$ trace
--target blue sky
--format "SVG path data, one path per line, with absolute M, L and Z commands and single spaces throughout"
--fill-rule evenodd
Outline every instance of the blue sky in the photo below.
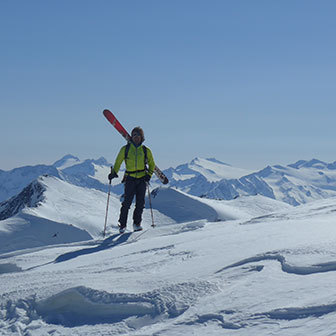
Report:
M 263 0 L 166 0 L 87 1 L 83 0 L 32 1 L 2 0 L 0 4 L 0 144 L 0 169 L 5 170 L 24 165 L 43 163 L 50 164 L 69 152 L 83 159 L 103 156 L 112 162 L 124 141 L 105 120 L 102 114 L 103 108 L 110 108 L 128 130 L 140 124 L 146 133 L 146 145 L 152 149 L 157 165 L 163 169 L 190 161 L 195 157 L 213 157 L 238 167 L 254 169 L 262 168 L 268 164 L 287 164 L 302 159 L 316 158 L 330 162 L 335 161 L 336 87 L 336 5 L 336 1 L 285 0 L 281 1 Z

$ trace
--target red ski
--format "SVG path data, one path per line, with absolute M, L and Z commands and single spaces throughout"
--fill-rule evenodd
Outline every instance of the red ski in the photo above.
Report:
M 128 143 L 131 139 L 131 137 L 129 134 L 120 123 L 111 111 L 110 111 L 106 109 L 102 112 L 106 118 L 115 128 L 124 138 Z M 167 184 L 169 181 L 168 179 L 162 171 L 156 166 L 155 165 L 154 172 L 163 184 Z

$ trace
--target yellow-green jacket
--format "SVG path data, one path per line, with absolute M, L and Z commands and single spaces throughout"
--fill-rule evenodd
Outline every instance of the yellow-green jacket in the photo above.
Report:
M 154 172 L 155 164 L 151 150 L 147 146 L 147 161 L 148 171 L 145 170 L 145 156 L 144 152 L 143 145 L 139 145 L 137 148 L 131 141 L 125 164 L 126 168 L 126 175 L 137 178 L 142 178 L 147 174 L 151 176 Z M 121 165 L 125 158 L 125 153 L 126 145 L 121 148 L 117 157 L 113 168 L 116 174 L 118 173 Z

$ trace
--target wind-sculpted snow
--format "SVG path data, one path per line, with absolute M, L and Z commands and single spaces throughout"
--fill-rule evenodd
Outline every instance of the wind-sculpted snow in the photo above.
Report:
M 308 275 L 312 274 L 328 272 L 332 271 L 336 271 L 336 260 L 324 263 L 316 264 L 310 266 L 306 266 L 292 265 L 287 262 L 285 257 L 279 253 L 274 252 L 271 252 L 244 259 L 238 262 L 227 266 L 217 271 L 216 273 L 220 273 L 231 268 L 238 267 L 251 263 L 271 260 L 275 260 L 279 262 L 283 271 L 287 273 L 299 275 Z
M 180 325 L 191 325 L 189 326 L 205 325 L 209 323 L 214 323 L 224 329 L 235 330 L 242 328 L 244 326 L 234 323 L 225 321 L 224 314 L 216 313 L 208 313 L 210 314 L 197 315 L 186 322 L 181 323 Z
M 328 304 L 315 306 L 301 307 L 293 307 L 281 308 L 255 315 L 256 317 L 260 317 L 264 316 L 270 319 L 277 320 L 289 320 L 303 319 L 311 317 L 317 318 L 327 314 L 336 313 L 336 303 Z
M 228 201 L 212 200 L 189 196 L 198 203 L 192 203 L 194 208 L 203 202 L 226 220 L 212 222 L 207 219 L 177 223 L 153 209 L 158 226 L 151 228 L 150 210 L 144 209 L 144 232 L 110 236 L 104 240 L 99 237 L 89 240 L 28 249 L 32 235 L 21 241 L 29 243 L 25 250 L 0 254 L 0 336 L 21 335 L 29 336 L 52 335 L 72 336 L 119 335 L 136 336 L 140 335 L 171 336 L 183 335 L 270 336 L 296 336 L 301 335 L 330 336 L 335 333 L 336 224 L 336 201 L 332 198 L 294 207 L 257 194 Z M 73 213 L 79 207 L 78 214 L 88 221 L 96 206 L 104 214 L 107 195 L 91 190 L 82 195 L 84 190 L 54 178 L 46 178 L 46 185 L 54 193 L 48 193 L 43 205 L 62 204 L 62 209 L 71 209 L 68 214 L 54 212 L 48 206 L 43 213 L 64 218 L 68 222 L 78 223 Z M 0 223 L 25 219 L 31 224 L 42 211 L 39 207 L 29 209 Z M 36 232 L 49 235 L 55 227 L 53 221 L 45 222 L 40 217 Z M 86 231 L 63 224 L 69 231 L 59 232 L 73 239 Z M 110 209 L 115 220 L 120 206 L 119 200 L 112 196 Z M 72 204 L 69 194 L 86 202 Z M 7 243 L 13 245 L 16 241 L 3 239 L 0 243 L 1 248 Z M 97 216 L 101 228 L 105 218 Z M 162 189 L 153 201 L 166 193 Z M 12 224 L 18 230 L 23 222 Z M 112 233 L 117 228 L 109 223 Z M 93 200 L 95 207 L 90 206 Z
M 0 307 L 0 316 L 3 320 L 2 325 L 6 330 L 11 329 L 8 325 L 20 324 L 21 330 L 30 330 L 33 324 L 42 326 L 39 320 L 43 319 L 47 324 L 61 325 L 69 328 L 79 327 L 84 325 L 113 324 L 119 325 L 121 335 L 135 327 L 156 323 L 158 320 L 175 318 L 181 315 L 203 296 L 215 293 L 218 289 L 215 285 L 205 281 L 176 284 L 148 292 L 138 294 L 126 293 L 111 293 L 82 286 L 67 289 L 42 300 L 37 300 L 35 296 L 17 301 L 8 301 Z
M 147 294 L 143 295 L 135 294 L 112 294 L 83 287 L 79 287 L 66 290 L 40 302 L 37 302 L 36 309 L 38 314 L 48 323 L 57 324 L 61 324 L 68 327 L 72 327 L 82 325 L 109 323 L 115 323 L 132 316 L 140 317 L 146 315 L 153 317 L 164 312 L 164 304 L 158 295 L 153 295 Z

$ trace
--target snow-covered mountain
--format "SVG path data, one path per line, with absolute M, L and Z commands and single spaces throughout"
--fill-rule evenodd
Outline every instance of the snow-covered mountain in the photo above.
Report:
M 29 184 L 40 176 L 45 175 L 49 175 L 59 177 L 61 177 L 57 168 L 53 166 L 43 165 L 37 165 L 35 166 L 27 166 L 18 168 L 8 171 L 0 171 L 0 202 L 8 199 L 16 195 L 22 191 Z
M 68 154 L 63 157 L 55 162 L 53 165 L 55 167 L 61 170 L 77 164 L 80 164 L 81 162 L 82 161 L 78 158 L 70 154 Z
M 97 160 L 89 159 L 83 161 L 72 155 L 67 155 L 62 158 L 50 166 L 46 165 L 26 166 L 7 171 L 0 171 L 0 202 L 8 199 L 16 195 L 31 182 L 43 175 L 55 176 L 78 186 L 87 187 L 103 191 L 107 191 L 107 177 L 111 164 L 106 159 L 102 157 Z
M 195 159 L 189 163 L 179 166 L 175 169 L 170 169 L 165 172 L 170 180 L 170 185 L 190 194 L 193 195 L 206 197 L 212 199 L 223 199 L 227 200 L 234 199 L 240 196 L 249 195 L 262 195 L 274 199 L 280 200 L 292 205 L 296 205 L 303 204 L 318 199 L 328 198 L 336 195 L 336 162 L 332 163 L 326 163 L 315 159 L 308 161 L 301 160 L 294 164 L 290 164 L 284 167 L 279 165 L 269 166 L 260 171 L 251 173 L 240 169 L 237 169 L 213 159 Z
M 169 185 L 191 195 L 215 199 L 231 200 L 243 195 L 262 195 L 274 199 L 286 202 L 292 205 L 303 204 L 318 199 L 328 198 L 336 195 L 336 163 L 326 163 L 315 159 L 308 161 L 301 160 L 287 166 L 269 166 L 257 172 L 253 172 L 231 166 L 214 159 L 196 158 L 190 162 L 164 171 L 170 181 Z M 4 201 L 17 194 L 31 182 L 40 176 L 46 174 L 60 178 L 74 185 L 98 190 L 106 192 L 108 188 L 107 176 L 111 165 L 105 158 L 94 160 L 90 159 L 82 161 L 71 155 L 67 155 L 50 166 L 40 165 L 17 168 L 10 171 L 0 171 L 0 201 Z M 111 191 L 120 196 L 123 192 L 121 181 L 124 171 L 120 171 L 119 179 L 113 180 Z M 151 182 L 153 187 L 161 186 L 155 176 Z
M 269 166 L 258 172 L 243 177 L 239 179 L 219 181 L 210 191 L 206 193 L 206 197 L 213 198 L 231 199 L 240 195 L 248 195 L 259 194 L 279 200 L 283 201 L 292 205 L 297 205 L 306 203 L 315 200 L 336 196 L 336 162 L 332 163 L 327 163 L 314 159 L 310 161 L 299 161 L 286 167 L 278 165 L 274 166 Z
M 223 179 L 232 179 L 239 178 L 248 174 L 252 172 L 251 171 L 244 169 L 233 167 L 214 158 L 205 159 L 201 158 L 195 158 L 189 163 L 184 164 L 180 165 L 174 169 L 166 170 L 167 174 L 172 180 L 177 181 L 184 181 L 196 178 L 200 175 L 204 176 L 209 182 L 217 182 Z
M 229 180 L 239 178 L 252 172 L 248 170 L 233 167 L 225 163 L 219 161 L 213 158 L 208 159 L 198 158 L 194 158 L 191 162 L 177 166 L 175 169 L 171 168 L 164 171 L 170 182 L 170 185 L 190 194 L 198 196 L 206 194 L 218 183 L 222 180 Z
M 0 171 L 0 201 L 4 201 L 18 193 L 30 183 L 42 175 L 49 175 L 57 177 L 75 185 L 79 186 L 92 188 L 103 191 L 107 191 L 108 187 L 108 183 L 107 176 L 110 170 L 111 163 L 102 157 L 97 160 L 90 159 L 82 160 L 74 156 L 69 154 L 49 166 L 45 165 L 29 166 L 22 167 L 7 171 Z M 198 196 L 206 193 L 212 184 L 223 179 L 229 179 L 238 178 L 247 174 L 251 173 L 251 171 L 233 167 L 214 159 L 208 159 L 196 158 L 189 163 L 165 170 L 166 174 L 170 180 L 170 185 L 182 190 Z M 112 191 L 117 194 L 122 194 L 123 189 L 120 184 L 124 170 L 121 170 L 119 179 L 113 180 Z M 161 185 L 154 176 L 152 183 L 154 187 Z M 202 187 L 202 180 L 204 185 Z

